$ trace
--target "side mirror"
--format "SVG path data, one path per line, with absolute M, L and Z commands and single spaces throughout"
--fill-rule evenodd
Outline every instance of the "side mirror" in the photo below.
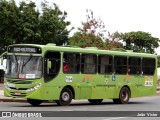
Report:
M 51 62 L 48 58 L 47 61 L 47 73 L 49 73 L 49 71 L 51 68 Z
M 51 61 L 48 60 L 47 64 L 49 65 L 47 65 L 50 70 L 51 68 Z
M 1 64 L 0 62 L 0 64 L 3 65 L 4 64 L 3 61 L 6 60 L 6 54 L 8 53 L 4 52 L 0 57 Z
M 6 72 L 6 67 L 7 61 L 6 56 L 6 52 L 4 53 L 0 56 L 0 66 L 3 71 Z

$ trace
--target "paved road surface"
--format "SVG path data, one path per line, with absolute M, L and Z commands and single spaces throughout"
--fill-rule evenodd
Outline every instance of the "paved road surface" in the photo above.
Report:
M 57 104 L 53 103 L 44 103 L 41 105 L 37 107 L 34 107 L 27 103 L 13 102 L 1 102 L 0 105 L 0 111 L 24 112 L 28 111 L 29 112 L 37 112 L 42 111 L 40 112 L 42 115 L 55 116 L 59 116 L 56 118 L 54 116 L 54 120 L 55 119 L 61 120 L 62 119 L 68 120 L 73 119 L 72 115 L 75 116 L 79 116 L 76 120 L 84 119 L 85 120 L 98 120 L 96 119 L 105 120 L 129 120 L 127 119 L 134 120 L 132 119 L 141 120 L 149 120 L 153 119 L 155 120 L 160 118 L 156 117 L 132 117 L 130 116 L 135 116 L 135 112 L 132 112 L 136 110 L 136 114 L 147 114 L 143 111 L 150 111 L 146 113 L 153 113 L 158 114 L 159 117 L 160 115 L 160 97 L 159 95 L 155 95 L 157 96 L 139 98 L 135 98 L 130 100 L 130 103 L 125 105 L 113 104 L 112 100 L 105 100 L 102 104 L 98 105 L 90 105 L 88 101 L 84 100 L 78 101 L 73 101 L 71 105 L 69 106 L 57 106 Z M 106 114 L 104 114 L 104 112 L 108 113 L 109 117 L 106 116 Z M 124 111 L 122 112 L 114 112 L 116 111 Z M 114 114 L 118 116 L 116 118 L 114 115 Z M 97 117 L 95 116 L 99 116 L 102 115 L 101 117 Z M 100 112 L 94 112 L 96 111 L 102 111 Z M 60 118 L 63 116 L 65 118 Z M 84 116 L 85 117 L 80 117 L 80 116 Z M 133 111 L 131 112 L 127 112 L 129 111 Z M 69 115 L 69 117 L 66 116 Z M 81 112 L 76 112 L 79 111 Z

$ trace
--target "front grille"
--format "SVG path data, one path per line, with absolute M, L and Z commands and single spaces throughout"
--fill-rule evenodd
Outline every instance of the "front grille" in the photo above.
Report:
M 10 89 L 15 90 L 27 90 L 29 88 L 21 88 L 9 87 Z
M 32 87 L 30 85 L 32 84 L 34 80 L 30 80 L 18 79 L 6 79 L 6 81 L 9 85 L 7 86 L 12 90 L 20 91 L 19 90 L 25 91 L 30 87 Z M 10 85 L 13 84 L 13 86 Z M 22 96 L 24 96 L 23 93 Z M 15 96 L 17 95 L 12 95 Z M 6 85 L 7 85 L 7 84 L 6 83 Z
M 19 79 L 21 80 L 17 79 L 8 79 L 7 82 L 15 84 L 32 84 L 33 80 L 27 80 Z

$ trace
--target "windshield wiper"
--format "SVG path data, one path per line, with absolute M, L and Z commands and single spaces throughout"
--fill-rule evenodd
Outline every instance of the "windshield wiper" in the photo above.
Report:
M 22 66 L 21 73 L 22 73 L 24 66 L 32 59 L 32 55 L 28 56 L 30 57 L 26 57 L 28 58 L 24 60 Z M 26 62 L 25 63 L 25 61 L 26 61 Z
M 13 59 L 16 64 L 18 63 L 17 58 L 14 53 L 13 55 Z
M 15 55 L 14 53 L 13 55 L 13 60 L 16 64 L 16 68 L 19 68 L 18 67 L 18 61 L 16 56 Z M 17 70 L 18 70 L 19 69 L 17 69 Z M 16 70 L 16 72 L 17 72 L 17 71 Z

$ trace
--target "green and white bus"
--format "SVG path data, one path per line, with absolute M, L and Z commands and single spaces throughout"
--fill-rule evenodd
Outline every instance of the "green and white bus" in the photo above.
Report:
M 7 71 L 4 84 L 5 88 L 4 91 L 4 95 L 8 97 L 19 98 L 23 98 L 27 99 L 30 104 L 34 106 L 40 105 L 44 101 L 55 101 L 59 105 L 69 105 L 73 99 L 77 100 L 82 99 L 87 99 L 92 104 L 100 104 L 103 99 L 113 99 L 113 103 L 119 103 L 124 104 L 128 103 L 130 98 L 145 96 L 148 96 L 156 94 L 157 82 L 157 68 L 158 60 L 157 55 L 142 53 L 136 53 L 131 51 L 123 50 L 100 50 L 96 48 L 92 47 L 83 48 L 67 46 L 57 46 L 54 44 L 41 45 L 27 44 L 17 44 L 8 46 L 6 55 L 7 63 Z

